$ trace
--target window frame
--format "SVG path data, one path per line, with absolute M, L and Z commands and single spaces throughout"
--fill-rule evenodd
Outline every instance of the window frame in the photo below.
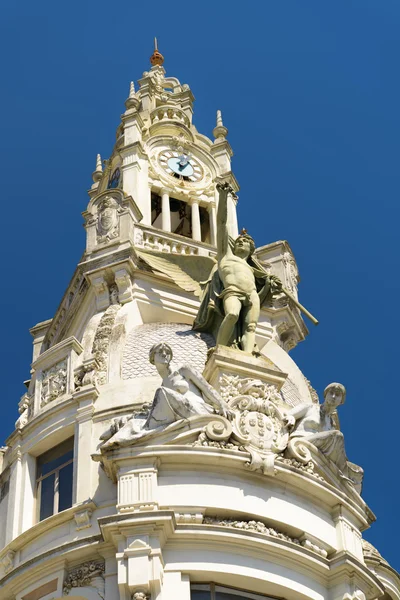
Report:
M 74 451 L 74 437 L 71 437 L 57 445 L 40 455 L 36 457 L 36 472 L 35 485 L 36 493 L 35 497 L 36 511 L 36 522 L 38 523 L 59 513 L 59 502 L 60 498 L 59 493 L 59 489 L 60 471 L 64 468 L 71 464 L 73 465 L 75 460 Z M 42 501 L 41 495 L 42 489 L 42 481 L 54 475 L 53 496 L 53 513 L 41 519 L 40 516 Z M 38 475 L 40 464 L 40 460 L 44 455 L 54 453 L 54 457 L 45 462 L 41 463 L 44 465 L 51 461 L 61 457 L 71 451 L 72 449 L 72 457 L 44 475 Z M 72 469 L 72 482 L 71 505 L 72 507 L 73 501 L 74 468 Z M 60 454 L 57 453 L 57 447 L 61 450 Z M 65 452 L 61 451 L 63 446 L 65 447 Z
M 190 590 L 209 591 L 210 593 L 210 600 L 217 600 L 217 592 L 227 593 L 252 600 L 277 600 L 277 598 L 273 596 L 264 595 L 248 591 L 240 588 L 230 587 L 213 582 L 203 583 L 190 582 Z

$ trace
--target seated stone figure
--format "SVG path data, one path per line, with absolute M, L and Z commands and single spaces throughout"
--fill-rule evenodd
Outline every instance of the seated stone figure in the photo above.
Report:
M 124 421 L 116 421 L 110 429 L 100 438 L 108 440 L 102 446 L 102 450 L 115 446 L 125 446 L 130 444 L 153 431 L 160 430 L 173 423 L 182 419 L 184 420 L 197 415 L 208 415 L 216 412 L 225 417 L 231 417 L 231 412 L 228 406 L 202 376 L 188 365 L 176 366 L 172 363 L 173 353 L 169 345 L 165 343 L 159 343 L 152 347 L 149 354 L 149 360 L 156 368 L 162 379 L 162 384 L 156 391 L 150 412 L 146 420 L 131 417 Z
M 338 428 L 338 422 L 336 414 L 336 408 L 345 402 L 346 392 L 345 387 L 339 383 L 331 383 L 324 389 L 324 403 L 320 405 L 304 403 L 294 407 L 288 412 L 295 420 L 294 430 L 290 437 L 304 437 L 315 446 L 330 460 L 335 463 L 344 478 L 349 479 L 355 486 L 357 491 L 361 491 L 363 472 L 362 468 L 348 461 L 344 444 L 344 436 Z

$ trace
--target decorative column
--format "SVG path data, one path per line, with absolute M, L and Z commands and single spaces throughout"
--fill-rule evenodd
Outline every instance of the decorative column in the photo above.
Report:
M 211 244 L 215 246 L 217 245 L 216 232 L 216 205 L 214 201 L 211 201 L 208 207 L 209 216 L 210 228 L 210 236 Z
M 161 192 L 162 206 L 161 204 L 162 212 L 162 228 L 164 231 L 171 232 L 171 217 L 170 204 L 169 191 L 165 189 L 162 189 Z
M 197 198 L 191 198 L 191 214 L 192 232 L 192 236 L 193 240 L 197 241 L 201 241 L 201 232 L 200 219 L 199 202 Z
M 5 541 L 7 545 L 9 543 L 22 532 L 20 530 L 20 525 L 22 517 L 22 509 L 23 505 L 22 500 L 22 454 L 19 442 L 13 449 L 13 456 L 11 460 L 8 506 L 7 513 L 6 532 Z

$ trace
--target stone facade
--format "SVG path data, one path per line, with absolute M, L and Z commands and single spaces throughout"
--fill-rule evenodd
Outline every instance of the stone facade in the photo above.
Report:
M 210 334 L 194 332 L 191 327 L 200 303 L 193 290 L 143 260 L 143 250 L 183 256 L 191 260 L 216 257 L 216 183 L 222 179 L 236 192 L 239 188 L 230 167 L 232 153 L 219 110 L 212 140 L 198 133 L 192 122 L 193 96 L 190 87 L 166 75 L 158 49 L 152 56 L 152 68 L 140 78 L 137 92 L 132 83 L 112 154 L 104 166 L 98 155 L 84 218 L 87 235 L 86 250 L 52 320 L 33 326 L 33 362 L 28 389 L 20 401 L 16 428 L 0 449 L 0 600 L 151 600 L 188 600 L 200 592 L 218 600 L 220 595 L 310 600 L 400 600 L 400 577 L 361 535 L 376 518 L 359 493 L 362 470 L 347 460 L 337 418 L 339 384 L 327 387 L 324 403 L 287 352 L 306 337 L 308 330 L 296 305 L 283 296 L 263 306 L 257 328 L 258 357 L 218 345 Z M 257 259 L 266 272 L 278 276 L 295 299 L 300 275 L 288 242 L 274 242 L 256 250 Z M 159 363 L 149 352 L 153 346 L 173 349 L 172 388 L 161 383 Z M 236 193 L 229 197 L 228 224 L 231 236 L 237 236 Z M 328 423 L 329 448 L 308 432 L 309 421 L 318 433 L 323 427 L 321 414 Z M 179 174 L 189 163 L 188 176 Z

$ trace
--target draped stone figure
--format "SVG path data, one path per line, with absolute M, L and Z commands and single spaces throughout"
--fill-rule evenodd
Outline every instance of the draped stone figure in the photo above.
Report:
M 156 391 L 148 418 L 137 418 L 133 416 L 125 420 L 116 420 L 108 431 L 100 438 L 107 441 L 103 444 L 102 449 L 106 449 L 115 446 L 125 446 L 133 443 L 144 436 L 163 429 L 168 425 L 180 420 L 185 420 L 197 415 L 210 415 L 216 413 L 228 418 L 232 417 L 232 412 L 216 391 L 208 383 L 202 375 L 189 366 L 185 365 L 177 366 L 172 363 L 173 353 L 169 345 L 162 342 L 152 347 L 149 354 L 149 360 L 156 368 L 162 379 L 162 384 Z
M 324 389 L 324 403 L 320 405 L 304 403 L 294 407 L 288 412 L 295 420 L 295 426 L 290 438 L 299 437 L 304 437 L 316 447 L 330 460 L 336 465 L 344 477 L 352 481 L 358 491 L 361 491 L 363 472 L 362 468 L 348 461 L 345 450 L 343 433 L 339 429 L 336 409 L 345 402 L 346 392 L 345 387 L 339 383 L 331 383 Z

